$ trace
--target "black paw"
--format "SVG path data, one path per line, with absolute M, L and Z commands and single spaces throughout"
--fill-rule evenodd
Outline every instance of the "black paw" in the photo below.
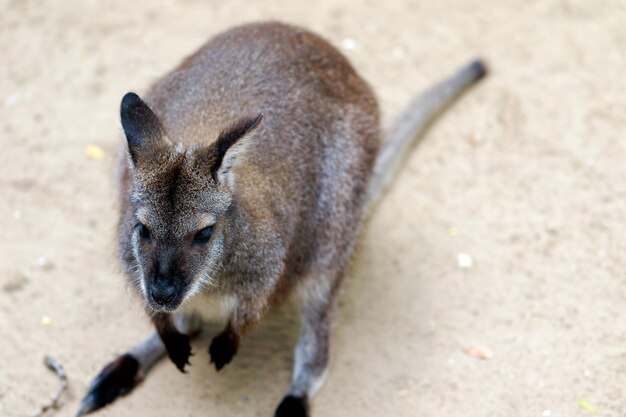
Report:
M 118 397 L 126 394 L 132 390 L 139 381 L 138 375 L 139 369 L 139 364 L 137 360 L 129 354 L 125 354 L 120 357 L 106 366 L 91 383 L 87 394 L 83 400 L 76 416 L 81 416 L 103 407 L 112 402 Z
M 309 417 L 308 402 L 305 397 L 297 397 L 289 395 L 282 400 L 276 411 L 275 417 Z
M 213 339 L 209 348 L 209 352 L 211 359 L 211 363 L 214 363 L 217 371 L 221 370 L 224 366 L 230 362 L 237 352 L 238 348 L 239 340 L 238 336 L 232 332 L 225 331 L 221 333 Z
M 177 332 L 168 334 L 164 342 L 168 355 L 171 360 L 181 372 L 185 373 L 185 365 L 189 365 L 189 358 L 192 354 L 191 351 L 190 338 L 186 335 Z

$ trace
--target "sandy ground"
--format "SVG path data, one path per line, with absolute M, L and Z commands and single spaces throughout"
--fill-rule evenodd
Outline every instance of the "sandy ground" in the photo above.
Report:
M 626 4 L 618 1 L 400 1 L 258 1 L 45 1 L 1 1 L 0 25 L 0 415 L 12 417 L 31 415 L 56 390 L 57 380 L 42 364 L 42 356 L 51 354 L 64 364 L 72 386 L 56 416 L 73 416 L 91 378 L 107 362 L 143 336 L 150 327 L 119 276 L 114 255 L 115 207 L 113 173 L 115 151 L 120 140 L 117 104 L 127 90 L 142 91 L 212 35 L 237 23 L 277 18 L 316 30 L 342 49 L 377 91 L 387 123 L 413 95 L 477 54 L 489 60 L 493 74 L 440 119 L 414 154 L 392 192 L 364 231 L 343 296 L 331 374 L 314 404 L 315 416 L 588 416 L 623 416 L 626 410 L 626 293 L 622 256 L 626 251 L 625 215 L 626 187 L 626 88 L 623 81 L 626 64 Z M 134 393 L 101 412 L 99 416 L 270 416 L 288 384 L 298 323 L 285 307 L 245 340 L 237 360 L 219 374 L 209 367 L 205 340 L 196 344 L 190 373 L 184 376 L 168 363 L 161 364 Z M 462 352 L 465 345 L 491 349 L 494 358 L 483 361 Z M 102 160 L 88 159 L 83 150 L 92 144 L 105 151 Z M 474 260 L 471 268 L 461 269 L 457 254 L 466 253 Z

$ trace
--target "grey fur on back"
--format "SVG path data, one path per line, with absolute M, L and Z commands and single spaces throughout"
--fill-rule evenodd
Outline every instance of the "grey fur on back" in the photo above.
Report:
M 438 115 L 457 98 L 469 88 L 486 75 L 487 71 L 485 64 L 480 60 L 475 60 L 414 99 L 391 127 L 390 131 L 386 135 L 386 139 L 377 156 L 375 164 L 373 177 L 369 185 L 368 196 L 368 212 L 372 211 L 375 206 L 383 197 L 386 191 L 390 188 L 413 147 L 418 143 L 426 129 L 433 120 Z
M 224 291 L 241 293 L 260 300 L 287 292 L 299 278 L 314 271 L 341 270 L 349 258 L 361 216 L 366 188 L 379 144 L 379 119 L 377 103 L 369 87 L 356 73 L 348 61 L 324 40 L 307 31 L 280 23 L 261 23 L 237 27 L 215 37 L 174 71 L 156 83 L 147 94 L 146 101 L 159 117 L 169 139 L 187 146 L 206 143 L 215 139 L 221 130 L 243 116 L 264 113 L 264 120 L 242 152 L 232 170 L 235 177 L 232 210 L 226 219 L 224 237 L 224 260 L 216 284 Z M 124 237 L 122 232 L 121 241 L 122 252 L 129 254 Z

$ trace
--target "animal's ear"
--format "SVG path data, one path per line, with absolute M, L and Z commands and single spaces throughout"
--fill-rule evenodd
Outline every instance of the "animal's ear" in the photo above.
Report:
M 251 133 L 258 127 L 263 118 L 263 114 L 258 114 L 257 116 L 249 118 L 244 118 L 235 123 L 221 133 L 216 142 L 211 145 L 211 152 L 213 157 L 210 166 L 212 178 L 216 181 L 221 182 L 225 181 L 225 178 L 238 156 L 245 147 L 245 142 L 251 137 Z
M 127 139 L 129 151 L 132 161 L 136 164 L 141 155 L 157 148 L 167 143 L 163 128 L 157 116 L 137 94 L 129 92 L 122 98 L 120 110 L 121 119 L 121 123 Z

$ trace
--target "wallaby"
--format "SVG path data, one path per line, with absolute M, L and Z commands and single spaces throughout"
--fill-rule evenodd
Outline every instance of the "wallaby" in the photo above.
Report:
M 166 353 L 182 372 L 191 353 L 190 338 L 197 334 L 206 317 L 205 306 L 217 302 L 226 322 L 223 331 L 213 338 L 209 348 L 210 359 L 218 371 L 232 360 L 245 332 L 260 320 L 266 310 L 293 295 L 302 308 L 301 334 L 296 348 L 291 386 L 277 408 L 275 416 L 309 416 L 309 402 L 322 385 L 329 358 L 329 333 L 339 290 L 366 208 L 379 200 L 430 120 L 456 97 L 486 74 L 485 66 L 477 60 L 429 91 L 409 107 L 382 146 L 378 104 L 373 93 L 345 57 L 325 40 L 303 29 L 279 23 L 259 23 L 236 27 L 217 36 L 153 86 L 143 100 L 133 93 L 126 94 L 121 101 L 121 122 L 126 138 L 120 170 L 119 256 L 126 275 L 155 325 L 155 333 L 105 367 L 92 383 L 77 415 L 98 409 L 129 392 Z

